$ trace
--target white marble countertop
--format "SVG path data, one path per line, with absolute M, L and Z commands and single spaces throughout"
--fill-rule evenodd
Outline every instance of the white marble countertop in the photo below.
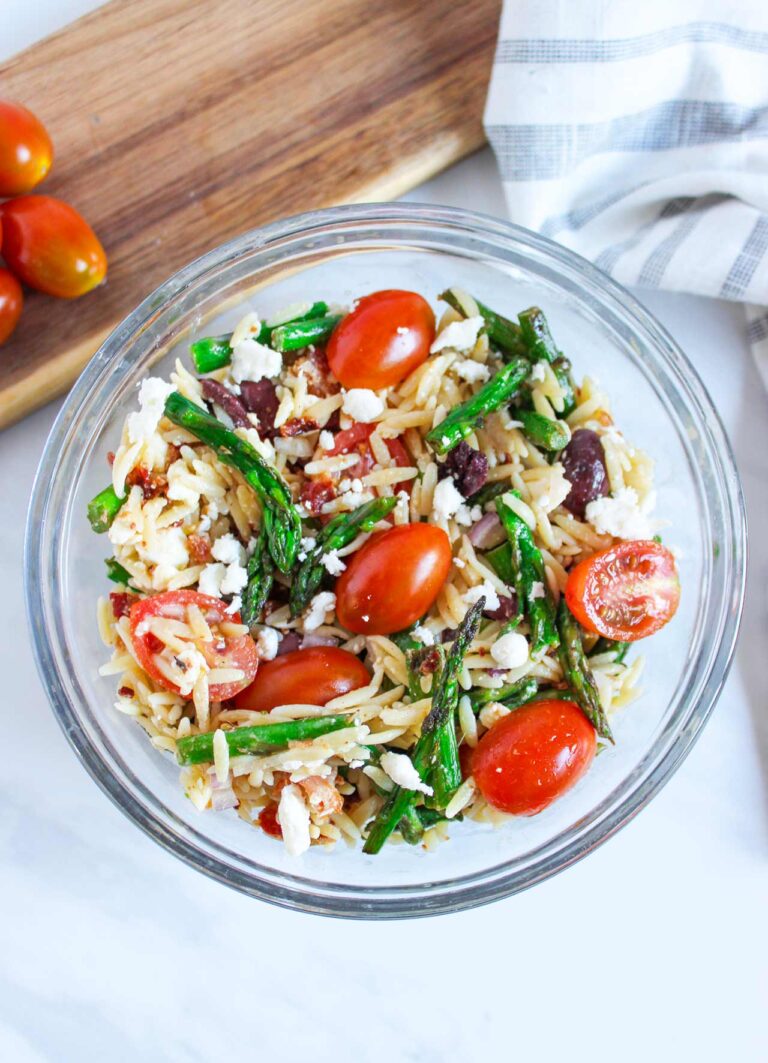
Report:
M 606 845 L 561 876 L 504 902 L 460 915 L 393 924 L 350 923 L 299 915 L 266 906 L 217 885 L 166 854 L 122 817 L 80 767 L 56 725 L 36 673 L 23 618 L 22 569 L 23 517 L 34 471 L 58 405 L 53 403 L 0 436 L 0 481 L 17 514 L 1 523 L 0 665 L 9 685 L 3 700 L 5 764 L 0 780 L 0 1059 L 10 1061 L 219 1061 L 230 1051 L 259 1060 L 443 1060 L 511 1058 L 633 1063 L 647 1058 L 756 1061 L 768 1055 L 765 1025 L 768 870 L 766 787 L 768 783 L 768 685 L 760 673 L 768 635 L 768 402 L 746 347 L 740 308 L 692 297 L 637 292 L 697 364 L 730 433 L 743 479 L 750 519 L 751 561 L 747 608 L 735 665 L 714 715 L 686 763 L 646 810 Z M 407 197 L 504 214 L 493 159 L 483 151 Z M 5 0 L 3 20 L 13 31 L 0 45 L 0 58 L 92 6 L 95 0 L 51 0 L 34 5 Z

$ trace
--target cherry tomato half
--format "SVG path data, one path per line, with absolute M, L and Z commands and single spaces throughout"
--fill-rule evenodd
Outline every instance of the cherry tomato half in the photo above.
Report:
M 372 424 L 356 422 L 348 429 L 339 431 L 335 437 L 333 450 L 327 451 L 329 455 L 349 454 L 357 451 L 360 455 L 360 462 L 344 471 L 343 475 L 350 478 L 361 477 L 369 473 L 376 461 L 368 441 L 376 426 Z M 411 465 L 411 459 L 405 447 L 397 437 L 385 441 L 390 455 L 398 467 L 406 467 Z
M 574 702 L 551 699 L 539 701 L 520 707 L 498 721 L 481 739 L 471 755 L 471 771 L 478 788 L 488 803 L 507 813 L 530 816 L 536 814 L 560 797 L 586 773 L 594 757 L 596 748 L 596 732 L 590 723 Z
M 254 682 L 239 694 L 236 700 L 236 708 L 254 711 L 268 711 L 280 705 L 291 704 L 307 704 L 324 705 L 333 698 L 367 685 L 370 681 L 370 675 L 361 661 L 351 653 L 336 647 L 313 647 L 284 654 L 262 664 Z
M 277 818 L 278 805 L 274 803 L 270 803 L 262 809 L 259 815 L 258 820 L 260 826 L 264 832 L 273 837 L 278 838 L 282 838 L 282 829 Z
M 571 612 L 585 629 L 611 639 L 627 642 L 639 640 L 656 632 L 672 618 L 679 604 L 680 586 L 674 558 L 670 551 L 654 541 L 630 540 L 596 553 L 578 564 L 569 575 L 566 591 L 566 602 Z
M 34 114 L 22 105 L 14 102 L 0 100 L 0 196 L 17 196 L 30 192 L 49 172 L 53 159 L 53 145 L 44 126 Z
M 84 294 L 102 282 L 106 274 L 107 264 L 105 252 L 94 232 L 78 212 L 67 203 L 49 196 L 33 195 L 10 200 L 0 205 L 3 227 L 3 255 L 9 268 L 25 283 L 48 294 L 64 298 L 75 298 Z
M 15 329 L 22 311 L 23 298 L 22 289 L 15 277 L 6 269 L 0 268 L 0 345 L 4 343 Z
M 434 602 L 449 573 L 452 558 L 449 539 L 443 529 L 420 523 L 396 526 L 373 536 L 355 553 L 336 584 L 336 608 L 338 621 L 350 631 L 363 634 L 390 634 L 407 627 L 421 617 Z
M 139 600 L 131 606 L 129 616 L 131 641 L 141 666 L 160 686 L 178 693 L 180 688 L 168 678 L 155 662 L 155 656 L 159 654 L 170 659 L 172 655 L 160 638 L 148 629 L 147 622 L 155 617 L 185 622 L 189 605 L 197 606 L 203 614 L 214 636 L 213 641 L 196 640 L 194 645 L 203 655 L 210 668 L 236 668 L 243 672 L 243 678 L 236 681 L 210 685 L 209 696 L 212 701 L 223 701 L 231 698 L 253 681 L 259 666 L 259 656 L 253 639 L 247 634 L 235 637 L 225 637 L 217 630 L 224 621 L 237 624 L 241 622 L 239 613 L 225 613 L 225 603 L 218 599 L 189 590 L 165 592 Z
M 332 334 L 325 351 L 332 373 L 345 387 L 379 389 L 397 384 L 426 360 L 435 334 L 435 318 L 432 309 L 423 297 L 416 293 L 398 290 L 383 290 L 361 298 L 354 310 L 341 321 Z

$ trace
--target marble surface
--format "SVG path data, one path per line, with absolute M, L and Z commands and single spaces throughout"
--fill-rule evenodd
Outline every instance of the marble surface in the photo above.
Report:
M 53 719 L 35 670 L 23 618 L 22 569 L 23 515 L 36 465 L 57 408 L 54 403 L 0 436 L 0 474 L 7 516 L 0 526 L 0 669 L 8 678 L 3 706 L 5 753 L 0 792 L 0 1059 L 15 1063 L 87 1061 L 214 1061 L 233 1053 L 259 1060 L 446 1060 L 506 1058 L 635 1063 L 649 1058 L 752 1061 L 767 1058 L 765 1027 L 768 865 L 768 716 L 762 667 L 768 630 L 768 404 L 745 344 L 740 308 L 691 297 L 637 292 L 693 358 L 729 429 L 744 483 L 750 520 L 751 560 L 747 606 L 736 662 L 714 715 L 687 761 L 652 804 L 615 838 L 566 873 L 510 900 L 457 916 L 385 925 L 331 921 L 273 909 L 215 884 L 168 856 L 123 818 L 80 767 Z M 504 214 L 504 205 L 492 158 L 484 151 L 407 197 Z M 11 9 L 11 35 L 0 42 L 1 57 L 95 4 L 82 0 L 30 4 L 5 0 L 3 22 Z

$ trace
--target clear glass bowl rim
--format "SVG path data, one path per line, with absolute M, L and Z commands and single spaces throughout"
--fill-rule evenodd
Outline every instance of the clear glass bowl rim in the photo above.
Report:
M 469 908 L 511 895 L 565 869 L 601 844 L 632 819 L 677 770 L 698 737 L 719 696 L 732 661 L 743 604 L 746 569 L 746 523 L 743 496 L 730 444 L 714 405 L 696 371 L 671 336 L 630 293 L 579 255 L 519 226 L 477 212 L 415 203 L 377 203 L 337 207 L 296 215 L 244 233 L 193 261 L 156 289 L 114 329 L 85 368 L 61 408 L 47 440 L 33 488 L 27 522 L 24 565 L 26 603 L 37 667 L 60 727 L 86 770 L 117 807 L 159 844 L 191 866 L 218 881 L 270 903 L 307 912 L 353 918 L 394 918 L 426 916 Z M 450 882 L 388 887 L 323 885 L 262 867 L 257 875 L 244 866 L 234 866 L 172 829 L 169 813 L 155 797 L 133 779 L 133 784 L 92 744 L 79 719 L 79 711 L 64 688 L 53 651 L 59 634 L 46 619 L 45 553 L 46 535 L 34 533 L 44 525 L 51 486 L 65 442 L 77 429 L 79 409 L 111 364 L 131 359 L 131 342 L 177 295 L 188 294 L 208 276 L 254 250 L 263 251 L 283 239 L 320 235 L 341 226 L 346 233 L 362 227 L 410 224 L 469 241 L 478 237 L 503 240 L 547 258 L 551 267 L 561 266 L 580 275 L 585 285 L 629 319 L 667 368 L 673 368 L 682 400 L 708 440 L 708 452 L 723 505 L 724 537 L 730 544 L 723 583 L 729 611 L 702 667 L 707 677 L 673 737 L 661 749 L 654 745 L 644 756 L 644 778 L 618 801 L 605 800 L 592 813 L 588 826 L 561 834 L 539 849 L 537 859 L 519 869 L 517 859 Z

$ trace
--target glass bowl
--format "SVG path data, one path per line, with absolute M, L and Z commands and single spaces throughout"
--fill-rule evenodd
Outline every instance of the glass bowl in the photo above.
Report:
M 739 482 L 729 444 L 711 400 L 690 363 L 667 333 L 631 295 L 579 256 L 519 227 L 472 212 L 412 204 L 379 204 L 335 208 L 294 217 L 245 234 L 198 259 L 156 290 L 116 328 L 83 372 L 60 412 L 46 446 L 32 495 L 26 542 L 27 603 L 38 667 L 60 724 L 83 765 L 119 808 L 162 846 L 208 875 L 255 897 L 304 911 L 360 918 L 417 916 L 459 910 L 512 894 L 561 870 L 593 849 L 633 817 L 667 780 L 689 751 L 722 688 L 732 654 L 741 610 L 745 569 L 745 522 Z M 343 303 L 368 291 L 391 287 L 414 289 L 432 298 L 455 283 L 507 314 L 534 303 L 545 308 L 558 344 L 574 362 L 575 374 L 596 376 L 612 397 L 615 419 L 629 439 L 656 457 L 659 515 L 669 521 L 663 539 L 679 551 L 683 598 L 675 621 L 641 648 L 646 658 L 642 698 L 613 718 L 617 744 L 599 757 L 584 781 L 542 814 L 510 821 L 500 829 L 465 822 L 451 826 L 451 839 L 430 853 L 401 844 L 371 858 L 340 843 L 332 852 L 316 846 L 299 859 L 289 858 L 278 843 L 232 814 L 198 813 L 183 795 L 174 760 L 154 750 L 139 726 L 113 709 L 115 680 L 97 675 L 108 653 L 98 640 L 95 600 L 107 590 L 104 563 L 109 544 L 93 535 L 86 519 L 86 503 L 108 480 L 107 452 L 116 447 L 125 412 L 136 405 L 136 385 L 149 372 L 165 374 L 194 337 L 229 330 L 250 306 L 267 314 L 295 301 L 320 298 Z

